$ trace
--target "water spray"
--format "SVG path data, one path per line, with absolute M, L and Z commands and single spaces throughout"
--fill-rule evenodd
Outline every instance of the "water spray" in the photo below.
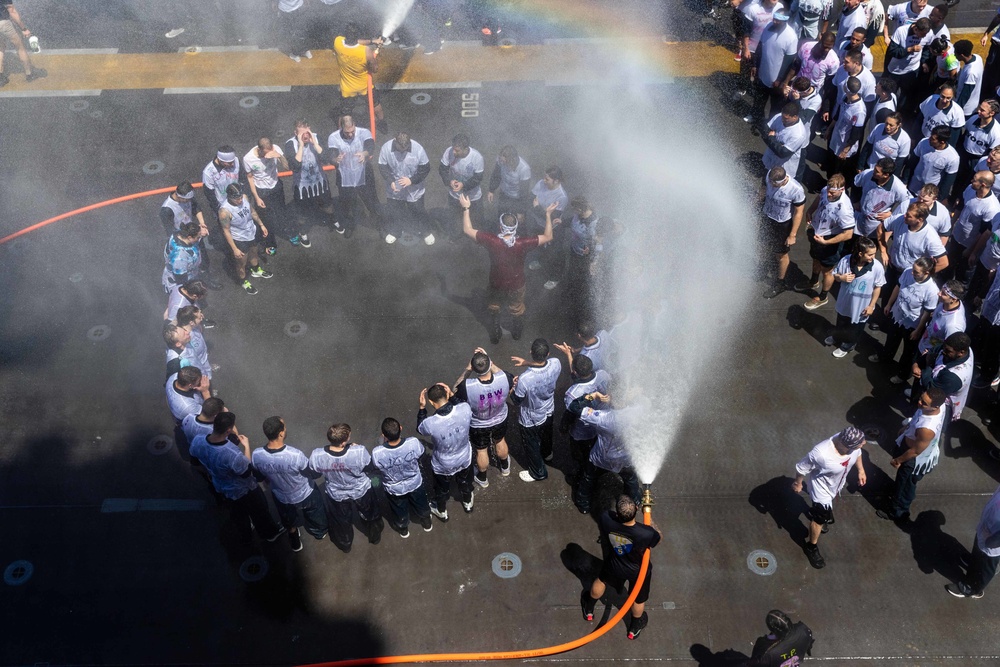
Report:
M 395 34 L 404 21 L 414 3 L 414 0 L 396 0 L 396 2 L 392 3 L 386 15 L 381 33 L 384 45 L 387 45 L 391 42 L 388 38 Z
M 649 524 L 649 518 L 651 514 L 652 507 L 654 504 L 650 487 L 650 484 L 643 484 L 642 489 L 641 504 L 644 517 L 644 523 Z

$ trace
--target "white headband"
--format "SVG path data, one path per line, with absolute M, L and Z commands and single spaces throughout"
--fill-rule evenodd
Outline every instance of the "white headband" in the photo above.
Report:
M 194 198 L 194 192 L 193 190 L 185 194 L 176 193 L 177 197 L 181 199 L 188 200 L 190 200 Z
M 227 152 L 217 151 L 217 159 L 222 162 L 233 162 L 237 159 L 235 153 L 231 152 Z

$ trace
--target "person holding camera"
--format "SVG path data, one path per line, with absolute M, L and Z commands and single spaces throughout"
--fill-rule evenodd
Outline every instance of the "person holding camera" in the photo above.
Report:
M 32 38 L 32 33 L 26 26 L 21 16 L 10 0 L 0 0 L 0 38 L 0 43 L 6 41 L 15 49 L 24 69 L 26 82 L 31 82 L 37 79 L 47 76 L 46 70 L 32 65 L 24 40 Z M 0 51 L 0 88 L 9 82 L 9 77 L 3 70 L 3 51 Z

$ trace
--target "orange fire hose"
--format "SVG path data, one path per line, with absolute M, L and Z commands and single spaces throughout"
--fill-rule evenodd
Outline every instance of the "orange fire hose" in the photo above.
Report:
M 368 102 L 370 117 L 370 127 L 373 141 L 377 141 L 376 122 L 374 109 L 373 90 L 373 83 L 371 74 L 367 74 L 368 96 Z
M 0 239 L 0 246 L 17 238 L 52 224 L 68 218 L 116 204 L 162 194 L 167 194 L 175 191 L 176 185 L 132 194 L 110 199 L 66 212 L 27 227 L 4 237 Z M 292 171 L 278 172 L 278 177 L 287 177 L 292 175 Z M 323 171 L 330 171 L 336 168 L 332 165 L 323 166 Z M 193 183 L 193 188 L 201 188 L 203 183 Z
M 351 667 L 365 665 L 379 665 L 424 662 L 444 662 L 467 661 L 504 660 L 535 658 L 553 655 L 570 651 L 586 645 L 607 633 L 625 617 L 637 597 L 648 570 L 650 553 L 647 549 L 643 557 L 637 580 L 626 601 L 610 621 L 584 636 L 572 641 L 554 646 L 518 651 L 511 651 L 402 655 L 352 659 L 304 665 L 299 667 Z M 643 521 L 648 526 L 652 520 L 649 505 L 643 507 Z

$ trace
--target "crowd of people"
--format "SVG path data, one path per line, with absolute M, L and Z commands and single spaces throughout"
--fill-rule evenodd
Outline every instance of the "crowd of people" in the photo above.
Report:
M 485 161 L 463 133 L 454 136 L 437 166 L 448 203 L 448 219 L 435 228 L 423 205 L 431 163 L 423 147 L 401 131 L 376 150 L 372 133 L 345 114 L 324 143 L 303 120 L 281 148 L 264 136 L 241 158 L 232 146 L 221 146 L 202 172 L 202 206 L 190 181 L 179 184 L 160 206 L 160 220 L 168 233 L 161 279 L 167 298 L 163 334 L 167 350 L 165 391 L 179 448 L 204 472 L 248 542 L 254 532 L 272 543 L 286 535 L 293 551 L 303 550 L 301 529 L 317 540 L 329 539 L 343 552 L 351 552 L 357 518 L 369 543 L 379 543 L 385 522 L 402 538 L 409 538 L 411 518 L 429 532 L 437 521 L 449 522 L 448 500 L 457 495 L 464 513 L 473 513 L 476 491 L 488 488 L 491 463 L 506 478 L 514 468 L 508 445 L 509 408 L 514 407 L 524 467 L 516 476 L 526 483 L 546 481 L 554 452 L 556 399 L 565 405 L 559 427 L 570 456 L 573 503 L 581 513 L 598 512 L 609 564 L 599 580 L 617 587 L 636 578 L 643 551 L 660 539 L 658 530 L 634 522 L 641 489 L 623 440 L 625 397 L 612 399 L 610 368 L 618 357 L 631 358 L 622 334 L 630 325 L 626 316 L 605 331 L 581 316 L 574 342 L 550 344 L 544 337 L 532 340 L 525 357 L 511 357 L 511 367 L 524 369 L 516 376 L 501 368 L 482 347 L 476 349 L 456 382 L 438 382 L 420 390 L 413 432 L 405 419 L 383 418 L 380 441 L 370 448 L 353 440 L 349 424 L 333 423 L 326 432 L 327 444 L 306 453 L 286 442 L 286 423 L 279 415 L 266 418 L 261 427 L 266 444 L 255 449 L 212 383 L 215 371 L 204 331 L 216 326 L 206 315 L 208 296 L 226 273 L 248 294 L 256 294 L 255 280 L 274 276 L 265 266 L 281 245 L 311 248 L 310 228 L 323 223 L 348 239 L 360 225 L 363 204 L 373 226 L 389 245 L 408 233 L 431 246 L 438 232 L 458 242 L 466 235 L 489 252 L 488 308 L 493 317 L 488 333 L 492 344 L 501 340 L 500 310 L 507 306 L 513 340 L 523 337 L 526 270 L 544 270 L 546 290 L 565 282 L 566 300 L 579 302 L 578 314 L 586 313 L 591 277 L 618 224 L 600 217 L 585 197 L 566 195 L 561 168 L 550 165 L 536 181 L 528 164 L 510 144 L 500 149 L 489 180 L 484 180 Z M 618 474 L 626 491 L 613 514 L 594 504 L 595 489 L 604 473 Z M 637 637 L 646 623 L 649 576 L 629 622 L 629 638 Z M 286 203 L 280 172 L 291 169 L 292 202 Z M 584 593 L 580 602 L 591 619 L 595 600 Z M 376 185 L 376 166 L 383 181 L 384 205 Z M 211 271 L 212 256 L 226 271 Z M 334 198 L 328 172 L 339 191 Z
M 810 294 L 803 307 L 813 312 L 829 304 L 836 284 L 835 320 L 824 342 L 839 359 L 853 353 L 865 329 L 885 331 L 885 343 L 874 347 L 866 359 L 885 368 L 889 379 L 914 406 L 898 435 L 891 464 L 897 473 L 891 503 L 876 513 L 905 527 L 918 482 L 938 465 L 941 442 L 950 423 L 961 418 L 971 390 L 986 392 L 996 386 L 1000 360 L 995 330 L 1000 320 L 1000 282 L 993 279 L 1000 260 L 1000 124 L 995 117 L 1000 110 L 998 13 L 980 42 L 992 45 L 986 64 L 968 39 L 952 42 L 946 22 L 950 4 L 930 6 L 923 0 L 893 4 L 883 13 L 879 0 L 846 0 L 834 30 L 828 2 L 794 2 L 789 9 L 775 0 L 750 0 L 734 8 L 738 54 L 746 84 L 734 98 L 750 97 L 746 120 L 764 140 L 761 239 L 762 258 L 771 282 L 763 296 L 771 300 L 789 289 Z M 814 568 L 826 566 L 817 541 L 833 522 L 832 503 L 854 467 L 860 486 L 867 481 L 860 453 L 866 435 L 852 426 L 821 442 L 796 467 L 795 491 L 808 490 L 813 503 L 804 551 Z M 1000 560 L 1000 505 L 995 497 L 985 509 L 965 578 L 947 589 L 957 597 L 981 597 Z M 811 266 L 798 281 L 791 281 L 790 249 L 797 242 L 804 218 Z M 825 155 L 814 163 L 825 175 L 825 186 L 809 188 L 807 174 L 810 147 L 820 135 L 826 143 Z M 873 75 L 871 45 L 880 33 L 886 47 L 882 76 Z M 808 192 L 820 190 L 807 209 Z M 989 408 L 980 417 L 990 424 Z

